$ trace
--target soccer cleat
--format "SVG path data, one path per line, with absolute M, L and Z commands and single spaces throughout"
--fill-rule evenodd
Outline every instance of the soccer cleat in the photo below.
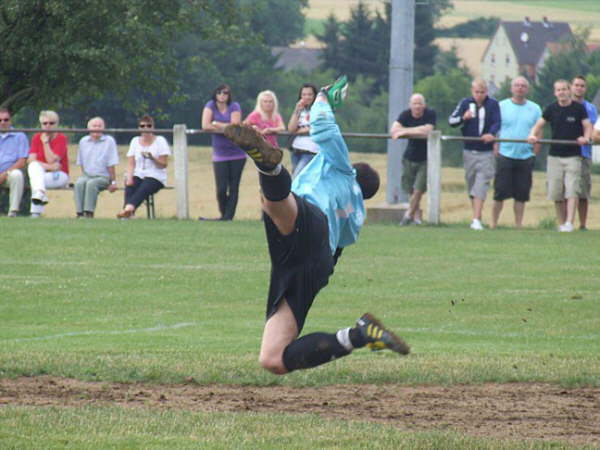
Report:
M 325 92 L 327 96 L 328 101 L 331 107 L 334 111 L 343 103 L 347 96 L 348 92 L 348 83 L 347 76 L 343 75 L 338 78 L 332 85 L 322 88 L 323 92 Z
M 410 347 L 399 337 L 389 330 L 384 327 L 375 317 L 368 313 L 365 313 L 357 322 L 357 327 L 367 342 L 366 346 L 373 351 L 377 351 L 385 349 L 389 349 L 399 354 L 406 355 L 410 353 Z
M 256 163 L 266 167 L 273 168 L 282 161 L 283 153 L 280 149 L 274 147 L 263 138 L 261 134 L 251 127 L 246 125 L 230 124 L 224 130 L 224 135 L 232 141 L 248 154 Z

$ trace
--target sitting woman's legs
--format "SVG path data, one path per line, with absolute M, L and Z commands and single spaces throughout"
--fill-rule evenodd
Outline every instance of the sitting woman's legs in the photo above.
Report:
M 157 192 L 165 186 L 157 179 L 148 177 L 143 179 L 134 176 L 134 186 L 128 186 L 126 190 L 126 209 L 130 204 L 134 210 L 138 208 L 140 204 L 144 201 L 151 195 Z M 130 191 L 129 188 L 133 188 Z

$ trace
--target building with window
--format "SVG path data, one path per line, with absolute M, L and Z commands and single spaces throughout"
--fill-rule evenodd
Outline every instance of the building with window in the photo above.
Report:
M 533 22 L 527 17 L 521 22 L 504 21 L 500 22 L 497 29 L 483 54 L 481 64 L 481 75 L 488 83 L 490 92 L 494 93 L 507 78 L 511 79 L 521 74 L 526 75 L 530 80 L 535 80 L 537 74 L 543 66 L 546 59 L 568 41 L 572 34 L 569 24 L 565 22 L 550 22 L 545 16 L 541 22 Z

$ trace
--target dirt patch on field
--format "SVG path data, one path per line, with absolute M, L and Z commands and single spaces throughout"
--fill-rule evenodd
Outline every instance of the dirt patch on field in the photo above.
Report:
M 89 382 L 43 376 L 39 377 L 0 380 L 0 405 L 56 406 L 75 407 L 92 404 L 128 407 L 173 408 L 200 411 L 212 411 L 282 413 L 296 414 L 313 413 L 332 418 L 382 422 L 406 430 L 454 430 L 472 435 L 511 439 L 535 439 L 559 441 L 579 445 L 600 446 L 600 388 L 564 389 L 554 385 L 536 384 L 494 384 L 442 387 L 438 386 L 412 387 L 393 385 L 340 385 L 315 388 L 267 387 L 216 385 L 199 385 L 193 382 L 182 385 L 129 384 L 98 382 Z

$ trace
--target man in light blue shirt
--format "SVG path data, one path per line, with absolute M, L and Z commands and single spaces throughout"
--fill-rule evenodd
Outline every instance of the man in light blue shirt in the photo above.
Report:
M 515 227 L 522 227 L 525 204 L 529 200 L 532 183 L 532 174 L 535 158 L 540 149 L 540 144 L 531 145 L 527 143 L 503 142 L 494 144 L 494 152 L 496 156 L 496 170 L 494 182 L 494 199 L 491 228 L 496 228 L 503 206 L 503 201 L 509 198 L 514 198 Z M 526 139 L 529 135 L 530 130 L 541 116 L 541 108 L 535 103 L 526 99 L 529 88 L 529 84 L 526 78 L 519 76 L 512 80 L 511 87 L 512 97 L 500 102 L 501 124 L 499 139 Z
M 0 108 L 0 186 L 9 189 L 9 204 L 8 217 L 16 217 L 19 210 L 24 188 L 24 176 L 21 170 L 25 165 L 29 152 L 29 143 L 27 138 L 23 132 L 10 132 L 12 121 L 12 116 L 9 110 L 5 108 Z
M 342 328 L 335 333 L 316 332 L 299 337 L 309 310 L 317 293 L 326 285 L 343 248 L 355 242 L 365 217 L 363 198 L 371 198 L 379 187 L 379 175 L 368 164 L 362 163 L 352 165 L 349 160 L 349 153 L 335 120 L 334 109 L 341 105 L 347 91 L 347 77 L 342 77 L 319 93 L 310 113 L 310 135 L 321 150 L 292 182 L 290 174 L 281 164 L 282 150 L 271 147 L 254 128 L 230 124 L 225 130 L 225 135 L 245 151 L 254 161 L 259 171 L 264 222 L 271 261 L 271 274 L 265 324 L 259 359 L 261 366 L 272 373 L 281 375 L 296 370 L 314 367 L 347 355 L 357 348 L 368 347 L 374 350 L 387 349 L 406 355 L 410 350 L 405 343 L 370 314 L 364 314 L 353 327 Z
M 591 198 L 591 185 L 592 145 L 585 145 L 581 147 L 582 162 L 581 173 L 581 189 L 578 205 L 578 213 L 580 224 L 580 230 L 586 230 L 589 202 L 588 200 Z M 587 89 L 587 82 L 584 76 L 578 75 L 572 81 L 571 89 L 573 101 L 581 103 L 585 106 L 589 119 L 592 124 L 596 123 L 598 119 L 598 113 L 596 107 L 591 103 L 585 100 L 585 96 Z
M 81 166 L 83 173 L 74 184 L 74 193 L 77 217 L 93 218 L 98 196 L 101 191 L 106 189 L 111 193 L 117 190 L 115 167 L 119 163 L 119 158 L 115 139 L 102 133 L 105 128 L 104 120 L 99 117 L 90 119 L 87 126 L 90 131 L 89 135 L 84 137 L 80 141 L 77 156 L 77 165 Z

